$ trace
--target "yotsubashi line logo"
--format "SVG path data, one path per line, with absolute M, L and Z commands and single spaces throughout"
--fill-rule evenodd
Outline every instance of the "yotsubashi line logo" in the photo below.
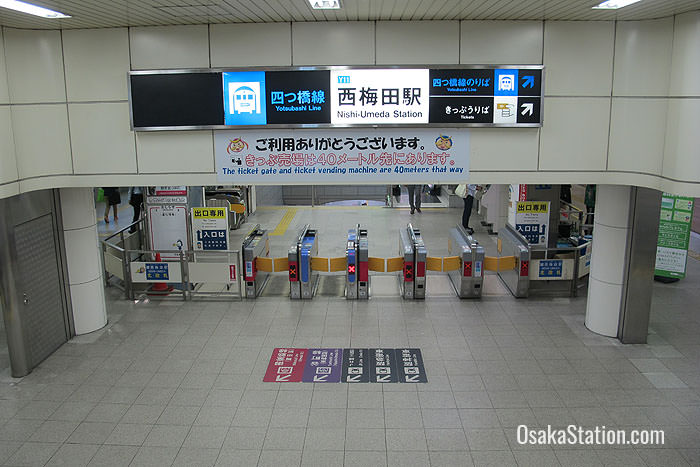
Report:
M 226 150 L 228 154 L 237 153 L 248 149 L 249 145 L 241 138 L 237 138 L 230 140 L 227 146 Z

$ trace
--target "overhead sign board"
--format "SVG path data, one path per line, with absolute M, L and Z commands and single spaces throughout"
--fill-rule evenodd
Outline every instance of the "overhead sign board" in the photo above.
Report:
M 265 70 L 167 70 L 130 72 L 131 127 L 137 130 L 192 129 L 213 129 L 276 126 L 297 128 L 311 125 L 328 128 L 353 125 L 488 126 L 542 126 L 543 66 L 498 66 L 464 67 L 454 66 L 433 68 L 399 67 L 386 68 L 370 67 L 312 67 Z M 199 96 L 196 112 L 163 105 L 168 100 L 181 101 L 183 94 Z M 212 77 L 220 76 L 218 92 L 207 92 L 215 81 Z M 150 89 L 158 89 L 158 102 L 149 102 Z M 173 76 L 189 76 L 208 79 L 181 79 L 172 85 Z M 162 76 L 163 87 L 157 86 Z M 185 109 L 195 106 L 191 103 Z
M 428 87 L 429 69 L 342 69 L 331 71 L 331 124 L 424 124 L 429 122 Z
M 459 183 L 468 178 L 469 158 L 469 134 L 467 129 L 447 128 L 443 129 L 419 128 L 391 129 L 279 130 L 243 130 L 214 132 L 217 179 L 222 182 L 253 184 L 341 182 L 376 183 L 393 181 L 400 177 L 408 183 L 412 180 L 419 182 L 430 178 L 434 183 L 445 182 Z

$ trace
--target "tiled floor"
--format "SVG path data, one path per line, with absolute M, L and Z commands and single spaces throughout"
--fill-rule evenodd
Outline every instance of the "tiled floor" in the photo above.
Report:
M 353 303 L 338 297 L 320 296 L 309 302 L 292 302 L 281 296 L 240 302 L 124 301 L 115 287 L 108 290 L 109 327 L 99 332 L 72 340 L 22 380 L 0 384 L 0 461 L 6 465 L 259 466 L 543 466 L 700 466 L 700 262 L 690 259 L 688 279 L 675 284 L 655 284 L 650 344 L 625 346 L 587 331 L 583 325 L 585 297 L 517 300 L 498 292 L 473 302 L 443 295 L 412 303 L 389 295 Z M 283 346 L 312 347 L 420 347 L 430 382 L 426 384 L 358 384 L 262 383 L 272 348 Z M 320 253 L 336 257 L 342 241 L 330 241 L 354 222 L 366 223 L 374 234 L 371 254 L 394 256 L 397 226 L 411 220 L 422 227 L 435 255 L 446 254 L 444 230 L 460 217 L 460 209 L 428 211 L 412 217 L 407 211 L 360 208 L 300 210 L 286 235 L 272 238 L 274 254 L 280 255 L 299 225 L 313 221 L 324 234 Z M 575 425 L 665 429 L 666 445 L 649 447 L 523 446 L 516 442 L 516 425 L 535 427 Z M 273 229 L 285 210 L 263 210 L 251 220 Z M 490 249 L 494 241 L 481 231 L 477 237 Z

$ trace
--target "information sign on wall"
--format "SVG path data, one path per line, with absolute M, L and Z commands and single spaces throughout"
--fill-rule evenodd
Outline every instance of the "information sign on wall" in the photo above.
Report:
M 395 181 L 398 177 L 406 182 L 431 180 L 435 183 L 460 183 L 468 178 L 469 160 L 469 134 L 467 129 L 415 129 L 360 130 L 283 130 L 279 131 L 261 130 L 220 131 L 215 133 L 215 149 L 218 181 L 249 184 L 292 183 L 324 183 L 337 182 L 378 183 Z
M 655 269 L 654 275 L 672 278 L 685 278 L 687 258 L 694 204 L 694 199 L 689 197 L 676 196 L 665 192 L 662 197 Z
M 152 250 L 182 250 L 186 248 L 187 242 L 187 230 L 186 205 L 165 205 L 153 205 L 148 207 L 148 214 L 149 230 Z M 164 259 L 179 259 L 179 255 L 172 253 L 164 253 L 160 256 Z
M 429 123 L 429 108 L 428 85 L 429 69 L 344 69 L 331 71 L 331 124 L 396 124 Z
M 550 203 L 541 201 L 518 201 L 516 205 L 515 222 L 515 227 L 518 232 L 525 237 L 529 244 L 534 245 L 546 245 L 548 236 L 549 212 Z
M 446 124 L 464 126 L 541 126 L 543 68 L 539 66 L 510 66 L 456 67 L 434 68 L 374 68 L 330 67 L 321 69 L 303 68 L 217 71 L 211 70 L 182 70 L 136 71 L 130 73 L 131 123 L 134 130 L 191 129 L 280 125 L 301 128 L 310 124 L 328 128 L 351 125 L 411 125 L 438 126 Z M 184 100 L 182 95 L 199 97 L 182 105 L 170 105 Z M 218 86 L 217 93 L 209 90 L 214 85 Z
M 198 207 L 191 210 L 191 218 L 193 241 L 195 250 L 228 250 L 228 214 L 226 209 L 221 207 L 213 208 L 206 208 Z

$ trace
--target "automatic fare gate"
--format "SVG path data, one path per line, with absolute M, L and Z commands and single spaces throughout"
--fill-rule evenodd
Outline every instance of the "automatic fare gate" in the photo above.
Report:
M 484 248 L 470 235 L 466 231 L 460 224 L 451 229 L 448 238 L 448 251 L 450 255 L 458 256 L 461 261 L 461 268 L 448 271 L 448 275 L 457 294 L 461 298 L 474 298 L 481 297 L 483 288 L 483 284 L 485 252 Z
M 313 229 L 307 224 L 301 230 L 295 242 L 288 251 L 288 263 L 290 286 L 290 298 L 295 299 L 313 299 L 314 289 L 319 274 L 312 270 L 312 258 L 318 255 L 318 240 L 317 231 Z
M 369 268 L 368 237 L 366 229 L 361 229 L 359 223 L 355 228 L 349 229 L 348 234 L 346 252 L 347 265 L 346 276 L 346 299 L 369 299 Z
M 260 228 L 260 224 L 257 224 L 247 235 L 243 241 L 242 246 L 242 252 L 243 266 L 245 285 L 245 294 L 246 298 L 254 298 L 260 295 L 269 277 L 269 272 L 259 271 L 256 264 L 258 258 L 268 257 L 270 251 L 268 234 L 267 230 Z
M 426 271 L 426 259 L 428 254 L 419 230 L 408 224 L 406 228 L 399 231 L 399 254 L 403 256 L 403 276 L 400 278 L 401 294 L 404 298 L 411 299 L 425 299 Z

